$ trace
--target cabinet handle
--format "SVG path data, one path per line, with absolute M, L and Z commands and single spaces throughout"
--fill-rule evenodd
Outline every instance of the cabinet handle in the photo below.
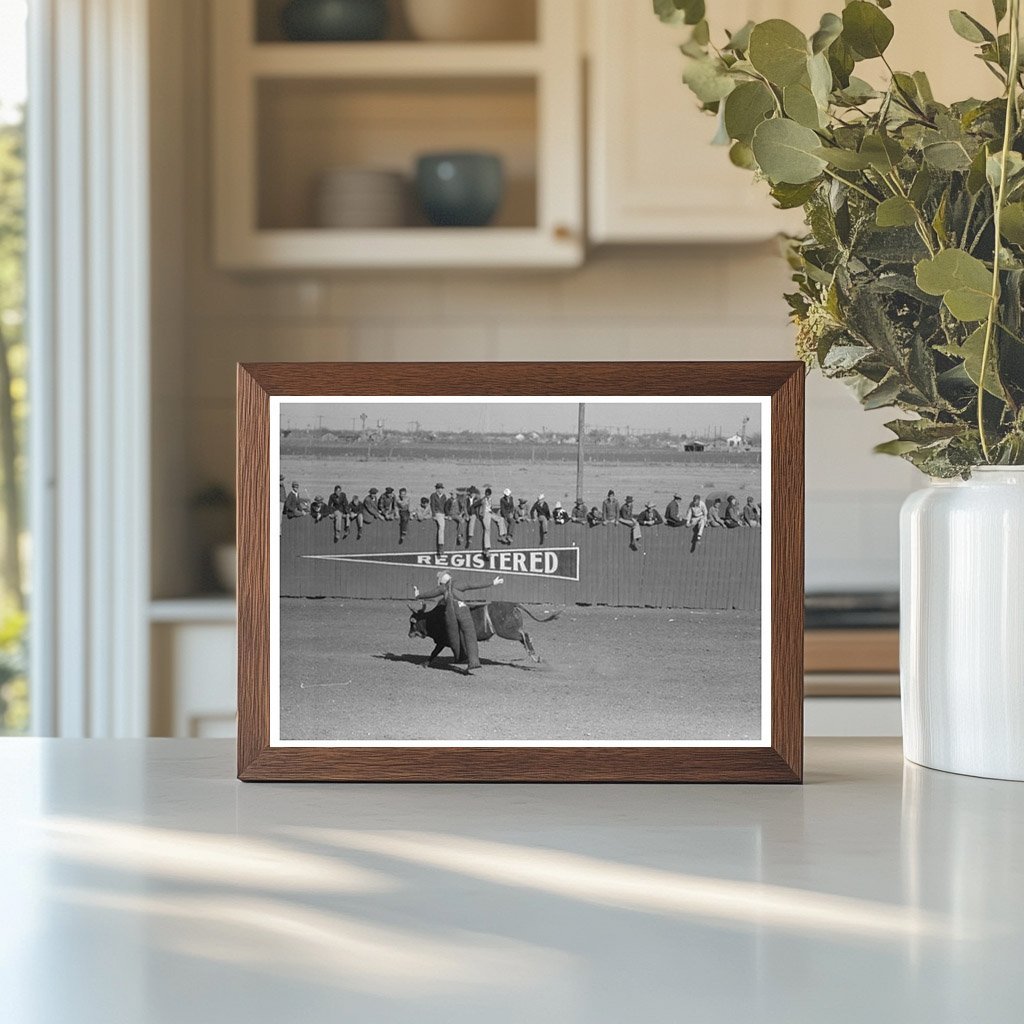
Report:
M 558 224 L 553 229 L 553 235 L 556 240 L 563 241 L 570 241 L 574 236 L 573 229 L 567 225 L 563 224 Z

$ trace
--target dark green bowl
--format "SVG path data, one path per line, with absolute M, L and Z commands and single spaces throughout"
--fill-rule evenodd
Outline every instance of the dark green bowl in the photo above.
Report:
M 418 158 L 416 172 L 416 189 L 422 207 L 430 223 L 436 226 L 478 227 L 487 225 L 499 210 L 504 194 L 504 172 L 501 158 L 494 154 L 478 152 L 428 153 Z
M 381 39 L 386 31 L 388 18 L 387 0 L 290 0 L 281 13 L 282 30 L 287 39 L 294 41 L 367 41 Z

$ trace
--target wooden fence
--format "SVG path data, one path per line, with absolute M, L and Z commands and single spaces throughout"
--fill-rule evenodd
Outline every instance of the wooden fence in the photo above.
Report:
M 703 542 L 694 546 L 690 529 L 646 526 L 637 552 L 629 549 L 629 530 L 622 526 L 594 527 L 571 524 L 550 527 L 546 544 L 551 547 L 579 547 L 579 582 L 502 574 L 507 582 L 494 596 L 532 604 L 597 604 L 614 606 L 760 610 L 761 603 L 761 529 L 707 529 Z M 280 596 L 411 599 L 414 583 L 422 589 L 435 586 L 435 566 L 370 564 L 304 556 L 366 555 L 372 553 L 433 553 L 435 529 L 431 522 L 412 522 L 404 545 L 398 546 L 398 523 L 373 523 L 364 528 L 362 540 L 357 541 L 354 528 L 346 539 L 333 543 L 333 523 L 305 517 L 282 522 Z M 539 537 L 536 523 L 517 524 L 512 550 L 537 547 Z M 454 568 L 455 578 L 483 582 L 490 573 Z M 454 551 L 454 523 L 446 524 L 446 550 Z M 477 530 L 476 551 L 481 544 Z

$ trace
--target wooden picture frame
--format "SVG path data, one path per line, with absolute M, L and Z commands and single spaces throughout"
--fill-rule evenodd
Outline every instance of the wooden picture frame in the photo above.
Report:
M 240 364 L 237 371 L 238 621 L 238 778 L 245 781 L 772 782 L 802 781 L 803 644 L 804 368 L 798 361 L 777 362 L 499 363 L 298 363 Z M 770 411 L 770 431 L 763 444 L 770 487 L 770 595 L 770 698 L 770 737 L 762 735 L 759 746 L 590 746 L 586 745 L 478 746 L 280 746 L 271 744 L 271 530 L 277 504 L 270 475 L 271 451 L 271 399 L 292 396 L 508 396 L 504 399 L 554 396 L 575 402 L 582 396 L 614 396 L 625 401 L 661 396 L 743 396 L 761 399 Z

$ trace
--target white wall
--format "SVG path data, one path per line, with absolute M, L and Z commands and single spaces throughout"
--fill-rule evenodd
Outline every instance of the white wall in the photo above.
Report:
M 184 369 L 179 382 L 168 367 L 156 394 L 179 412 L 186 479 L 174 491 L 180 498 L 204 483 L 232 480 L 234 459 L 234 363 L 247 360 L 564 359 L 792 359 L 792 335 L 781 296 L 787 285 L 788 270 L 771 245 L 744 247 L 655 248 L 595 252 L 587 265 L 576 272 L 498 273 L 435 272 L 243 277 L 216 272 L 210 263 L 204 13 L 202 0 L 185 0 L 185 95 L 180 124 L 169 122 L 157 130 L 182 133 L 180 176 L 184 184 Z M 883 414 L 866 415 L 841 385 L 808 379 L 807 464 L 807 579 L 809 589 L 897 586 L 897 511 L 903 496 L 917 484 L 916 472 L 895 459 L 871 455 L 871 446 L 886 437 Z M 157 594 L 180 587 L 181 559 L 155 569 Z M 172 430 L 158 459 L 174 465 Z

